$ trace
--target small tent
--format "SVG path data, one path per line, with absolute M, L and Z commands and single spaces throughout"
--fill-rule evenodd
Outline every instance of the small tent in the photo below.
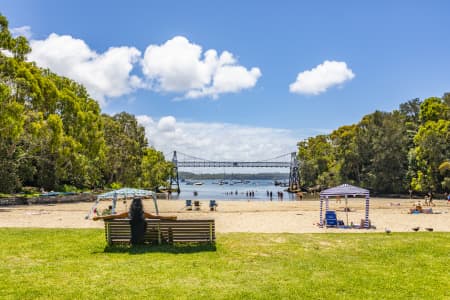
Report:
M 132 188 L 123 188 L 121 189 L 115 190 L 98 195 L 96 200 L 89 213 L 85 218 L 88 219 L 91 217 L 99 203 L 100 200 L 105 199 L 112 199 L 112 213 L 114 214 L 116 211 L 117 200 L 122 198 L 126 199 L 128 198 L 139 197 L 152 196 L 155 207 L 155 210 L 157 215 L 159 214 L 159 210 L 158 210 L 156 193 L 152 191 Z
M 330 188 L 325 190 L 320 193 L 320 224 L 319 222 L 320 227 L 323 227 L 323 203 L 325 199 L 325 210 L 328 211 L 329 209 L 329 197 L 338 196 L 344 196 L 347 203 L 347 196 L 365 196 L 365 211 L 364 228 L 369 228 L 369 207 L 370 195 L 370 191 L 362 188 L 347 184 L 343 184 L 336 187 Z

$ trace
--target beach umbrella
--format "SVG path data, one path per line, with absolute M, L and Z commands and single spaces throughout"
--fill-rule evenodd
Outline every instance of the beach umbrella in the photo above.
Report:
M 100 200 L 105 199 L 112 199 L 112 213 L 115 213 L 116 206 L 117 204 L 117 200 L 122 198 L 126 200 L 129 197 L 136 197 L 152 196 L 154 204 L 156 213 L 158 216 L 159 212 L 157 202 L 156 193 L 152 191 L 127 187 L 116 190 L 111 191 L 98 195 L 96 201 L 88 214 L 85 218 L 88 219 L 90 218 L 98 205 Z

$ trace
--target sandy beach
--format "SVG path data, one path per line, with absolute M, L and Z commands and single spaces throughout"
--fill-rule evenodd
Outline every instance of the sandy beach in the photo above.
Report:
M 318 228 L 317 224 L 319 220 L 319 201 L 315 200 L 301 201 L 218 201 L 217 211 L 210 211 L 206 200 L 201 200 L 200 210 L 188 211 L 185 207 L 185 202 L 180 200 L 158 200 L 158 204 L 161 215 L 175 215 L 180 219 L 215 218 L 217 232 L 306 233 L 341 232 L 380 232 L 388 228 L 395 232 L 409 232 L 414 227 L 420 227 L 421 231 L 431 227 L 436 231 L 450 231 L 450 207 L 445 200 L 435 200 L 434 214 L 408 214 L 409 209 L 418 200 L 373 198 L 370 202 L 370 219 L 376 230 Z M 33 227 L 56 228 L 103 228 L 103 222 L 84 219 L 94 203 L 81 202 L 79 203 L 19 206 L 10 206 L 0 207 L 0 227 Z M 350 199 L 347 206 L 352 210 L 348 214 L 348 222 L 359 224 L 364 215 L 364 199 Z M 330 209 L 337 210 L 337 217 L 347 223 L 344 200 L 340 204 L 330 199 Z M 154 206 L 151 200 L 145 200 L 144 204 L 147 211 L 154 212 Z M 117 211 L 124 211 L 130 202 L 124 203 L 120 200 Z M 110 201 L 106 200 L 99 203 L 100 211 L 109 205 Z

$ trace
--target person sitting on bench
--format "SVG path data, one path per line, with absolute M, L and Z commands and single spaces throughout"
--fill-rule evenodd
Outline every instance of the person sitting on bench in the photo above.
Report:
M 107 215 L 103 216 L 97 216 L 93 217 L 94 221 L 102 219 L 104 220 L 113 219 L 128 218 L 130 219 L 131 233 L 131 244 L 134 245 L 139 244 L 143 244 L 147 225 L 146 218 L 151 219 L 171 220 L 175 220 L 178 218 L 175 216 L 160 216 L 151 214 L 144 211 L 142 202 L 141 198 L 135 197 L 137 198 L 133 198 L 129 211 L 118 214 Z

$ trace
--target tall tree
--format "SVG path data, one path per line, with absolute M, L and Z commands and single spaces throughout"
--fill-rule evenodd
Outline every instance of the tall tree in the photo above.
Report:
M 339 172 L 339 177 L 341 181 L 356 184 L 360 184 L 361 178 L 361 159 L 359 155 L 357 141 L 358 128 L 355 124 L 350 126 L 343 126 L 332 132 L 330 136 L 334 147 L 334 152 L 335 154 Z
M 145 129 L 137 123 L 136 118 L 130 114 L 123 112 L 112 117 L 107 115 L 103 115 L 105 135 L 107 150 L 107 160 L 105 170 L 105 174 L 106 182 L 110 184 L 114 182 L 119 182 L 128 185 L 138 184 L 137 180 L 141 175 L 141 163 L 148 143 L 145 134 Z

